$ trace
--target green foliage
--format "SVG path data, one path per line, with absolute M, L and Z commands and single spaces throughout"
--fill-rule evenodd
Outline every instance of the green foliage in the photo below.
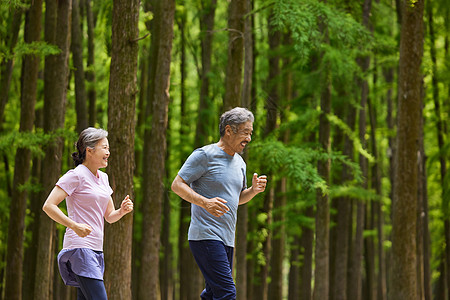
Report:
M 43 157 L 45 154 L 43 148 L 47 145 L 53 142 L 58 138 L 62 137 L 71 140 L 76 140 L 77 137 L 75 132 L 64 129 L 59 129 L 52 133 L 45 133 L 41 130 L 37 130 L 36 132 L 19 132 L 15 131 L 7 132 L 3 132 L 0 136 L 0 152 L 4 152 L 11 151 L 11 149 L 22 148 L 26 148 L 32 151 L 33 154 Z
M 286 28 L 292 33 L 293 43 L 298 55 L 305 63 L 313 51 L 323 50 L 324 37 L 323 32 L 323 24 L 327 28 L 331 45 L 338 49 L 349 49 L 354 48 L 369 47 L 371 43 L 370 35 L 364 27 L 358 22 L 353 19 L 352 16 L 341 11 L 337 8 L 323 2 L 312 0 L 304 0 L 300 1 L 292 0 L 277 0 L 269 2 L 273 4 L 274 19 L 271 21 L 280 30 Z
M 5 9 L 5 8 L 10 10 L 15 9 L 26 9 L 30 6 L 25 1 L 19 0 L 1 0 L 0 3 L 0 9 Z
M 43 57 L 50 55 L 56 55 L 60 53 L 60 49 L 57 46 L 48 44 L 47 42 L 40 41 L 36 41 L 31 43 L 18 43 L 15 48 L 14 51 L 16 58 L 20 58 L 21 56 L 28 55 L 37 55 Z M 10 59 L 12 58 L 12 54 L 10 54 L 5 56 L 5 58 Z

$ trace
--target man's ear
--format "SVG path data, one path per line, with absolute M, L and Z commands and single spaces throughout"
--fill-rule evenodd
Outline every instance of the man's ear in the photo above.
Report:
M 225 135 L 231 135 L 232 131 L 232 129 L 230 125 L 226 125 L 225 130 Z

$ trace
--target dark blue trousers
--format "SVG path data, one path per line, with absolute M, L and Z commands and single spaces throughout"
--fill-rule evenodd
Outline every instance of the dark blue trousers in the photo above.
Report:
M 232 300 L 236 299 L 236 288 L 232 276 L 233 253 L 234 247 L 225 246 L 223 242 L 214 240 L 202 240 L 200 241 L 189 241 L 190 248 L 197 263 L 205 279 L 205 288 L 200 295 L 201 299 L 210 300 Z
M 76 275 L 76 279 L 80 286 L 77 290 L 77 300 L 107 300 L 107 296 L 106 291 L 103 280 L 95 279 Z

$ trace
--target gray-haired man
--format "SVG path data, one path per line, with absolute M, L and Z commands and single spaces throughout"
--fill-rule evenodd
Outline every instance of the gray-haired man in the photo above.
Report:
M 195 150 L 187 159 L 172 184 L 172 190 L 182 198 L 193 204 L 191 208 L 191 221 L 188 236 L 190 247 L 194 257 L 205 278 L 205 288 L 201 294 L 201 299 L 236 299 L 236 290 L 232 275 L 232 262 L 238 205 L 246 203 L 252 199 L 255 195 L 265 190 L 267 180 L 266 176 L 253 175 L 251 188 L 247 188 L 246 181 L 246 165 L 240 154 L 251 140 L 254 117 L 250 111 L 244 108 L 236 107 L 222 114 L 219 125 L 220 139 L 218 143 L 208 145 Z

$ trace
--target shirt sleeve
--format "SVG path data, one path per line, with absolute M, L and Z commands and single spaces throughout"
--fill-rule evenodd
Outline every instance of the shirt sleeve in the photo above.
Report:
M 106 187 L 107 188 L 110 195 L 114 192 L 113 191 L 109 183 L 109 178 L 107 174 L 107 173 L 102 172 L 103 175 L 102 175 L 104 179 L 103 178 L 103 183 Z
M 186 183 L 190 185 L 190 184 L 198 179 L 207 172 L 207 164 L 208 166 L 207 155 L 203 149 L 196 149 L 187 159 L 181 168 L 178 174 Z
M 58 186 L 66 192 L 69 196 L 73 194 L 76 190 L 80 183 L 79 177 L 77 173 L 72 169 L 73 170 L 70 170 L 60 178 L 56 184 L 56 186 Z

